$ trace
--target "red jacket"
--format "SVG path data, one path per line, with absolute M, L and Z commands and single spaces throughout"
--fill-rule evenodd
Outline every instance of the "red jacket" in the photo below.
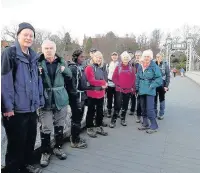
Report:
M 124 66 L 126 65 L 121 64 L 120 73 L 119 70 L 119 66 L 117 66 L 115 70 L 113 75 L 112 80 L 115 83 L 116 87 L 116 91 L 122 92 L 125 93 L 135 93 L 135 79 L 136 81 L 135 71 L 133 67 L 128 65 Z
M 106 81 L 104 80 L 99 80 L 95 79 L 95 77 L 94 68 L 91 66 L 87 66 L 85 69 L 85 74 L 88 82 L 91 86 L 95 86 L 100 87 L 106 85 Z M 96 99 L 103 98 L 105 95 L 105 90 L 87 90 L 87 96 L 93 98 L 98 98 Z M 98 68 L 96 72 L 97 73 L 102 71 L 98 71 L 103 69 Z M 102 78 L 104 78 L 103 75 Z

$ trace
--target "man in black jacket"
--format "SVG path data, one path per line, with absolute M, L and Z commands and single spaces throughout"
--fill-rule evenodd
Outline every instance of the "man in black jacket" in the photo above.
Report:
M 68 82 L 66 86 L 69 94 L 69 102 L 71 109 L 72 113 L 71 120 L 71 147 L 74 148 L 80 148 L 82 149 L 87 147 L 86 141 L 80 138 L 81 126 L 82 117 L 83 117 L 85 101 L 87 97 L 85 91 L 81 90 L 81 81 L 80 79 L 82 75 L 83 72 L 84 74 L 84 65 L 82 65 L 85 60 L 85 58 L 82 50 L 75 50 L 72 56 L 72 62 L 68 64 L 68 65 L 72 72 L 72 79 L 69 81 Z

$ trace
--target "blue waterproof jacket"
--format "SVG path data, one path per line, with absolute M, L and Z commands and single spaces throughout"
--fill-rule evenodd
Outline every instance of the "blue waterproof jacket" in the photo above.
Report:
M 17 40 L 13 46 L 7 48 L 2 52 L 1 59 L 1 85 L 2 107 L 2 112 L 8 112 L 13 111 L 19 113 L 35 112 L 38 108 L 44 105 L 43 90 L 42 81 L 38 69 L 38 56 L 33 50 L 29 48 L 29 54 L 27 58 L 23 53 L 20 46 Z

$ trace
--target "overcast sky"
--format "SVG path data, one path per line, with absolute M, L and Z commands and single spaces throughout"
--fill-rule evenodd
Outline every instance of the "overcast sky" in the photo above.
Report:
M 187 0 L 183 1 L 175 0 L 119 0 L 115 1 L 111 0 L 2 0 L 1 19 L 2 25 L 10 25 L 14 23 L 17 24 L 24 21 L 30 22 L 34 27 L 47 30 L 55 33 L 63 27 L 70 32 L 73 39 L 77 38 L 78 40 L 82 40 L 84 34 L 92 36 L 96 34 L 104 34 L 111 30 L 119 36 L 123 36 L 127 33 L 133 33 L 138 35 L 144 32 L 148 34 L 155 28 L 159 28 L 166 32 L 169 32 L 181 27 L 185 24 L 194 25 L 200 25 L 199 5 L 197 0 Z

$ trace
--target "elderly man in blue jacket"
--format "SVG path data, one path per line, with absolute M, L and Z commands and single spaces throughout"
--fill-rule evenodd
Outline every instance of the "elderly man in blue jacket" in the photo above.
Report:
M 36 139 L 37 125 L 37 114 L 36 112 L 38 108 L 44 105 L 43 90 L 41 79 L 39 75 L 37 64 L 38 62 L 37 54 L 30 48 L 33 43 L 35 36 L 35 30 L 31 24 L 25 22 L 20 24 L 17 34 L 17 39 L 13 46 L 7 48 L 2 52 L 1 59 L 1 76 L 1 85 L 2 107 L 3 121 L 8 141 L 6 157 L 6 167 L 9 173 L 17 173 L 22 171 L 34 173 L 41 173 L 42 170 L 31 165 L 33 156 L 32 155 L 34 148 Z

